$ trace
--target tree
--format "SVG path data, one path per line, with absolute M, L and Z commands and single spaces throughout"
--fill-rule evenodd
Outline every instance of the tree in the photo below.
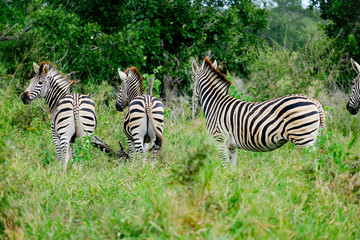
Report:
M 270 8 L 269 24 L 269 28 L 263 31 L 262 34 L 267 41 L 271 46 L 278 45 L 296 51 L 300 47 L 304 47 L 311 37 L 320 35 L 321 30 L 318 27 L 318 22 L 321 20 L 318 12 L 311 9 L 303 9 L 300 0 L 274 0 L 276 7 Z
M 249 0 L 234 0 L 230 1 L 210 0 L 166 0 L 162 1 L 150 0 L 109 1 L 91 0 L 87 1 L 83 0 L 37 0 L 28 2 L 27 9 L 24 13 L 24 27 L 28 23 L 32 26 L 23 41 L 27 43 L 27 48 L 35 48 L 36 52 L 29 57 L 35 61 L 48 60 L 55 62 L 63 71 L 75 73 L 75 78 L 85 82 L 91 80 L 97 83 L 105 80 L 115 85 L 117 68 L 124 68 L 136 65 L 142 73 L 151 73 L 161 65 L 161 70 L 157 74 L 157 78 L 162 80 L 162 86 L 166 88 L 163 93 L 168 100 L 177 95 L 177 91 L 188 91 L 191 82 L 190 63 L 192 59 L 202 59 L 209 53 L 214 55 L 222 65 L 224 71 L 228 70 L 245 76 L 249 73 L 248 66 L 256 57 L 258 48 L 261 42 L 259 32 L 267 25 L 267 11 L 256 6 Z M 19 40 L 13 40 L 12 49 L 16 49 L 13 45 L 19 44 Z M 10 48 L 10 44 L 4 44 L 0 49 Z M 11 61 L 7 56 L 3 56 L 0 61 L 6 60 Z
M 315 7 L 320 9 L 321 17 L 325 20 L 327 20 L 324 26 L 326 35 L 334 42 L 333 46 L 338 52 L 337 56 L 332 60 L 334 63 L 345 62 L 343 71 L 341 78 L 337 81 L 341 85 L 349 85 L 349 81 L 346 80 L 352 77 L 348 76 L 353 74 L 347 61 L 349 57 L 356 59 L 360 59 L 360 24 L 359 26 L 360 18 L 360 1 L 348 0 L 311 0 L 311 7 Z

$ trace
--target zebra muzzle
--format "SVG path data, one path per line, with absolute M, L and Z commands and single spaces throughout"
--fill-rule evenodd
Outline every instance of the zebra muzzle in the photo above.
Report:
M 27 91 L 28 92 L 24 92 L 21 97 L 21 99 L 24 104 L 29 104 L 31 101 L 29 97 L 30 93 Z
M 122 105 L 117 102 L 116 103 L 116 108 L 119 112 L 123 112 L 124 109 L 122 108 L 124 107 L 120 106 Z
M 349 101 L 346 106 L 346 108 L 351 115 L 356 115 L 358 113 L 359 109 L 358 108 L 354 108 L 350 106 Z

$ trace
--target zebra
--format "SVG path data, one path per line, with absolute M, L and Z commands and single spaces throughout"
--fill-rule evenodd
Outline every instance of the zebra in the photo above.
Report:
M 39 65 L 34 62 L 33 65 L 36 76 L 31 79 L 30 84 L 21 97 L 22 103 L 27 104 L 39 98 L 44 98 L 51 111 L 51 126 L 53 142 L 54 142 L 56 150 L 57 161 L 62 164 L 64 174 L 66 172 L 67 164 L 70 157 L 69 154 L 69 147 L 73 158 L 75 155 L 73 145 L 76 138 L 84 137 L 85 135 L 89 135 L 91 137 L 96 128 L 97 122 L 95 111 L 95 105 L 91 98 L 88 95 L 76 93 L 71 94 L 72 87 L 76 82 L 69 79 L 59 71 L 57 69 L 51 62 L 43 62 Z M 81 163 L 79 167 L 80 172 L 82 168 L 82 164 Z
M 150 151 L 154 156 L 154 160 L 157 152 L 161 149 L 163 141 L 164 121 L 164 108 L 162 102 L 156 97 L 148 95 L 143 95 L 143 79 L 140 73 L 136 67 L 132 67 L 123 72 L 118 68 L 118 72 L 121 79 L 123 81 L 119 89 L 119 95 L 116 102 L 116 108 L 120 113 L 129 105 L 128 113 L 127 111 L 123 124 L 123 127 L 129 147 L 129 157 L 133 159 L 135 151 L 142 155 L 147 150 L 149 142 L 151 147 Z
M 228 90 L 231 83 L 217 68 L 216 60 L 213 65 L 207 56 L 200 68 L 195 60 L 192 63 L 192 70 L 195 76 L 195 80 L 194 93 L 199 99 L 206 118 L 206 127 L 210 135 L 219 141 L 219 154 L 225 161 L 221 163 L 226 168 L 228 162 L 232 168 L 236 163 L 236 158 L 237 148 L 249 151 L 260 152 L 271 151 L 280 147 L 289 141 L 293 143 L 300 148 L 306 148 L 314 145 L 316 139 L 320 128 L 325 127 L 325 114 L 323 109 L 319 102 L 307 96 L 300 94 L 289 95 L 264 102 L 247 102 L 239 100 L 228 95 Z
M 346 106 L 347 109 L 351 115 L 355 115 L 358 113 L 360 105 L 360 66 L 357 62 L 352 59 L 351 58 L 351 63 L 354 69 L 357 73 L 357 75 L 353 81 L 352 92 Z

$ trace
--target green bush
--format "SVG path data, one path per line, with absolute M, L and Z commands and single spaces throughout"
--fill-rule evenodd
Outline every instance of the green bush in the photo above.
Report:
M 274 47 L 264 46 L 264 50 L 260 53 L 259 57 L 251 67 L 251 73 L 245 83 L 245 87 L 250 94 L 258 101 L 262 101 L 283 96 L 289 94 L 307 94 L 315 98 L 320 94 L 327 94 L 339 88 L 339 83 L 337 80 L 344 62 L 332 63 L 332 56 L 337 55 L 336 49 L 332 50 L 332 42 L 322 38 L 319 39 L 312 39 L 302 48 L 295 52 L 279 46 Z M 345 84 L 342 89 L 345 89 Z

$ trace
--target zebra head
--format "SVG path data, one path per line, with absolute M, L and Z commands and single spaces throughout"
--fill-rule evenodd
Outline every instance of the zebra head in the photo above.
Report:
M 122 83 L 119 88 L 119 95 L 116 102 L 116 109 L 121 112 L 124 110 L 129 103 L 127 92 L 128 92 L 128 85 L 127 80 L 128 76 L 126 72 L 122 72 L 119 67 L 118 70 L 118 72 L 120 77 L 122 81 Z
M 119 68 L 118 71 L 119 75 L 123 82 L 122 83 L 119 89 L 120 91 L 116 104 L 116 107 L 118 111 L 122 112 L 126 106 L 130 105 L 129 104 L 134 98 L 143 94 L 143 78 L 137 68 L 133 66 L 134 67 L 127 68 L 125 72 L 122 72 Z
M 198 101 L 199 99 L 200 94 L 200 90 L 199 77 L 203 75 L 204 74 L 203 69 L 204 69 L 205 59 L 201 67 L 200 69 L 196 61 L 197 60 L 193 60 L 192 65 L 192 69 L 194 76 L 194 86 L 193 97 L 193 101 Z M 217 61 L 215 60 L 212 64 L 212 65 L 216 70 L 217 68 Z
M 346 106 L 347 109 L 351 115 L 355 115 L 358 113 L 360 105 L 360 65 L 352 59 L 351 58 L 351 62 L 354 69 L 357 73 L 357 75 L 353 81 L 352 92 L 352 93 Z
M 33 64 L 34 70 L 36 74 L 31 80 L 30 84 L 23 94 L 21 98 L 21 99 L 24 104 L 28 104 L 32 101 L 42 97 L 45 97 L 49 88 L 49 82 L 47 77 L 49 70 L 49 66 L 46 62 L 45 64 L 44 62 L 40 64 L 40 68 L 35 62 Z

